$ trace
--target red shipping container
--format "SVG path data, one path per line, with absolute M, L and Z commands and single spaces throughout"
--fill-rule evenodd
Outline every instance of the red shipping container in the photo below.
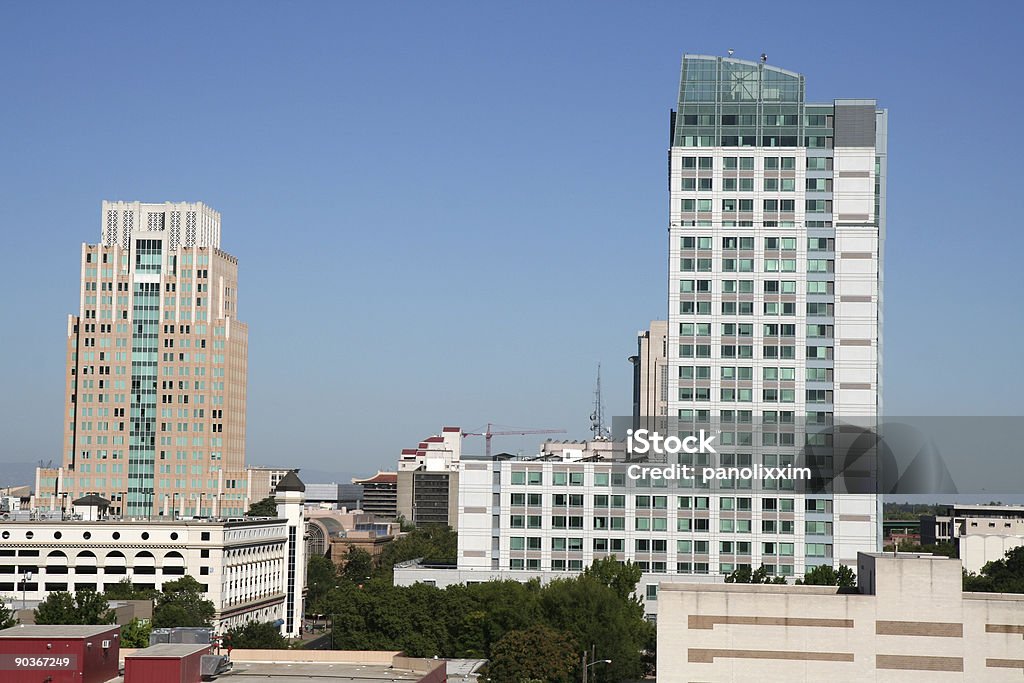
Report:
M 0 681 L 7 683 L 38 683 L 44 679 L 52 683 L 104 683 L 118 676 L 119 664 L 119 627 L 115 625 L 21 625 L 0 631 Z
M 161 643 L 139 650 L 125 657 L 125 683 L 201 683 L 201 656 L 211 653 L 211 644 L 195 644 Z

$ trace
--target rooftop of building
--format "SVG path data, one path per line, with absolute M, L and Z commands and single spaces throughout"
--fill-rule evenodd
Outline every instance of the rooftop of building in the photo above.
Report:
M 294 491 L 301 492 L 305 491 L 305 485 L 298 476 L 297 470 L 291 470 L 282 478 L 274 488 L 276 492 Z
M 383 471 L 378 471 L 376 474 L 370 477 L 361 479 L 356 477 L 352 479 L 352 484 L 379 484 L 383 483 L 388 484 L 397 483 L 397 472 Z
M 172 658 L 176 659 L 188 656 L 201 651 L 210 651 L 211 644 L 193 643 L 159 643 L 145 648 L 135 650 L 126 657 L 167 658 Z
M 9 628 L 0 630 L 0 638 L 10 639 L 33 638 L 85 638 L 106 633 L 113 629 L 117 629 L 117 625 L 48 625 L 22 624 Z
M 390 651 L 281 650 L 258 650 L 236 649 L 231 652 L 232 670 L 217 676 L 217 681 L 245 681 L 256 679 L 273 683 L 308 683 L 311 679 L 324 682 L 337 681 L 420 681 L 441 666 L 447 666 L 447 661 L 405 657 L 401 653 Z M 122 657 L 127 658 L 145 650 L 122 649 Z
M 94 524 L 136 526 L 171 525 L 184 526 L 215 526 L 234 527 L 254 525 L 264 525 L 270 522 L 285 522 L 283 518 L 269 517 L 191 518 L 177 518 L 158 516 L 147 518 L 127 518 L 111 515 L 101 516 L 96 519 L 84 519 L 71 514 L 57 514 L 52 516 L 23 511 L 9 514 L 11 519 L 0 520 L 0 526 L 15 524 L 20 525 L 83 525 Z

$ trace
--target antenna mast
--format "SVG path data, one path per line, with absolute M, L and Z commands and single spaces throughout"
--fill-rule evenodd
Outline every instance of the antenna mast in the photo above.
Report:
M 591 431 L 594 440 L 603 440 L 608 438 L 608 431 L 604 424 L 604 412 L 601 389 L 601 367 L 599 362 L 597 368 L 597 378 L 594 402 L 594 408 L 590 417 L 591 421 Z

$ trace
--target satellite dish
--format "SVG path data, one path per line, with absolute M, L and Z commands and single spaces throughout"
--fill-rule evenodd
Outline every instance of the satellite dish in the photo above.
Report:
M 728 56 L 732 57 L 734 53 L 734 49 L 730 48 L 729 48 L 727 52 L 728 52 Z

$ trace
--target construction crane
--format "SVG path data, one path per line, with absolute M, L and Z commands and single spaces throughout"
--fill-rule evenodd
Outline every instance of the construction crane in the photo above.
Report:
M 486 457 L 490 458 L 491 454 L 491 440 L 493 436 L 545 434 L 563 434 L 567 431 L 563 429 L 512 429 L 500 431 L 492 431 L 493 423 L 487 423 L 485 431 L 477 433 L 471 432 L 463 432 L 462 437 L 473 436 L 483 436 L 485 439 L 485 451 Z

